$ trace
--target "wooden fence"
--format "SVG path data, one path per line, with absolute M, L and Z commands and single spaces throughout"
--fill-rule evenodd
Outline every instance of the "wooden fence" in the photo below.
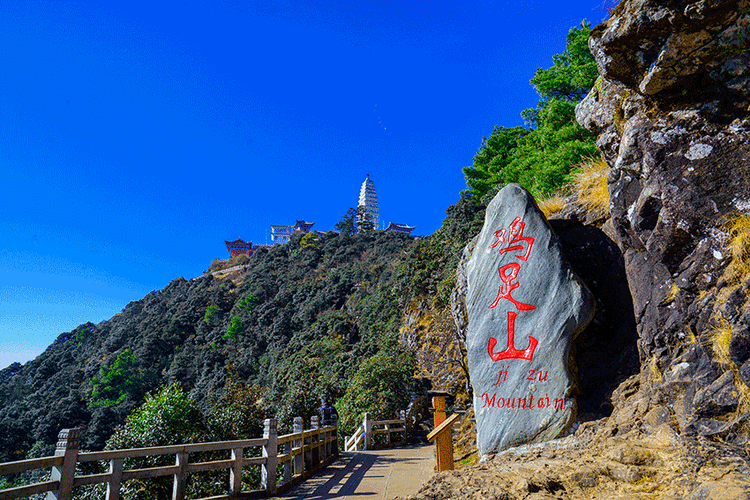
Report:
M 393 443 L 392 434 L 398 434 L 403 441 L 412 431 L 414 427 L 423 417 L 428 404 L 428 396 L 424 396 L 414 399 L 406 410 L 401 410 L 401 419 L 371 421 L 369 415 L 365 412 L 363 422 L 351 437 L 344 438 L 344 450 L 348 452 L 371 449 L 373 444 L 373 436 L 382 434 L 385 435 L 385 445 Z
M 292 434 L 278 436 L 276 419 L 265 419 L 264 437 L 255 439 L 178 445 L 133 449 L 78 453 L 79 429 L 63 429 L 59 435 L 55 456 L 5 463 L 0 464 L 0 475 L 9 475 L 34 470 L 51 468 L 50 480 L 0 491 L 0 500 L 10 500 L 47 492 L 47 500 L 70 500 L 74 488 L 90 484 L 107 483 L 106 500 L 119 500 L 122 484 L 129 480 L 173 476 L 172 500 L 184 500 L 188 475 L 193 473 L 217 470 L 230 470 L 226 495 L 210 496 L 211 500 L 228 500 L 272 495 L 284 490 L 302 480 L 316 470 L 329 464 L 338 454 L 336 425 L 319 428 L 318 417 L 312 417 L 311 429 L 304 431 L 302 418 L 296 416 Z M 172 455 L 176 457 L 175 465 L 137 469 L 124 469 L 125 458 L 150 457 Z M 242 469 L 252 465 L 259 465 L 261 469 L 261 490 L 242 491 Z M 102 461 L 109 463 L 109 472 L 89 475 L 76 475 L 76 464 Z M 194 453 L 227 450 L 231 452 L 231 458 L 206 462 L 190 462 L 190 454 Z M 261 447 L 261 457 L 245 458 L 245 450 Z M 277 478 L 277 467 L 282 476 Z

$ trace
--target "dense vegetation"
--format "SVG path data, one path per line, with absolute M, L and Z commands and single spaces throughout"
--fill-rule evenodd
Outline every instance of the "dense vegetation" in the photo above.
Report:
M 464 168 L 468 189 L 464 193 L 478 200 L 496 185 L 518 182 L 538 198 L 552 194 L 571 181 L 570 176 L 576 165 L 585 157 L 599 157 L 595 144 L 595 136 L 581 127 L 575 120 L 574 107 L 593 86 L 598 76 L 597 67 L 587 45 L 591 25 L 583 21 L 580 26 L 572 28 L 567 37 L 566 49 L 562 54 L 554 56 L 554 65 L 548 69 L 538 69 L 531 81 L 540 97 L 537 107 L 527 109 L 521 112 L 528 127 L 495 127 L 490 136 L 484 138 L 480 149 L 474 157 L 472 166 Z
M 320 396 L 342 399 L 361 362 L 381 352 L 401 361 L 405 352 L 398 344 L 401 299 L 402 261 L 416 241 L 402 234 L 371 231 L 351 235 L 331 233 L 295 237 L 289 245 L 258 249 L 241 270 L 215 276 L 209 274 L 189 281 L 181 278 L 135 302 L 114 317 L 97 325 L 88 324 L 61 335 L 41 356 L 21 367 L 17 363 L 0 372 L 0 461 L 24 458 L 32 448 L 48 454 L 61 427 L 83 426 L 83 448 L 102 448 L 114 428 L 143 403 L 148 393 L 176 381 L 196 403 L 208 424 L 226 404 L 220 397 L 237 382 L 259 391 L 263 414 L 280 418 L 280 427 L 289 426 L 294 415 L 309 417 L 320 404 Z M 404 408 L 409 397 L 403 396 L 391 404 Z

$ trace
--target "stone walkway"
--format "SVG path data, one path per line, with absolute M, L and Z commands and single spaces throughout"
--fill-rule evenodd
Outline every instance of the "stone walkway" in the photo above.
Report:
M 336 462 L 279 497 L 273 497 L 279 500 L 316 500 L 337 499 L 360 500 L 389 500 L 396 496 L 406 496 L 416 493 L 423 483 L 433 475 L 435 462 L 433 445 L 416 445 L 407 447 L 359 452 L 344 452 Z

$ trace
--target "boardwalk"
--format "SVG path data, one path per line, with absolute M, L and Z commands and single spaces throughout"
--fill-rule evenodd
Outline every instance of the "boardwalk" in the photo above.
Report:
M 416 493 L 422 484 L 434 474 L 434 446 L 426 445 L 416 445 L 407 447 L 352 453 L 342 453 L 339 460 L 283 495 L 275 498 L 279 500 L 324 500 L 328 499 L 347 500 L 387 500 L 397 496 L 404 496 Z

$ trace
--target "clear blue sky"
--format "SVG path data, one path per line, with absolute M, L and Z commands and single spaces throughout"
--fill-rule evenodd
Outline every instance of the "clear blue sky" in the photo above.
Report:
M 599 0 L 559 2 L 534 0 L 498 2 L 362 0 L 354 1 L 292 1 L 116 2 L 1 0 L 0 15 L 0 367 L 37 356 L 58 335 L 88 321 L 99 322 L 175 278 L 199 276 L 214 258 L 227 256 L 224 240 L 241 238 L 264 244 L 271 224 L 293 224 L 297 218 L 316 222 L 315 229 L 329 230 L 357 200 L 360 185 L 369 172 L 378 192 L 382 220 L 417 225 L 416 234 L 427 235 L 439 228 L 448 207 L 465 187 L 462 171 L 493 127 L 521 125 L 520 110 L 536 105 L 537 96 L 528 82 L 537 67 L 550 67 L 553 54 L 563 52 L 567 30 L 585 18 L 595 25 L 605 17 Z

